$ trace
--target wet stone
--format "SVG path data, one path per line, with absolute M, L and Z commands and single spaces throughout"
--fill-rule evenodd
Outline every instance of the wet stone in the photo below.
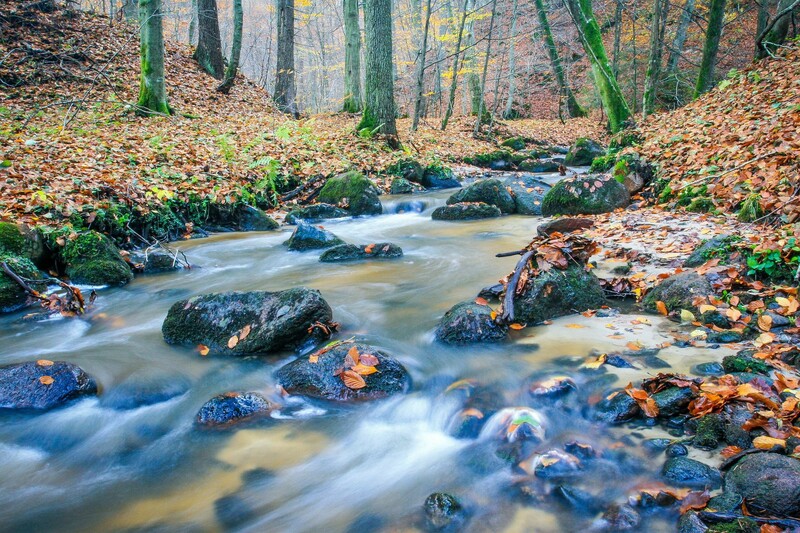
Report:
M 639 407 L 635 400 L 624 392 L 620 391 L 609 399 L 608 397 L 603 400 L 596 405 L 593 414 L 594 419 L 603 422 L 610 424 L 620 424 L 630 420 L 638 416 L 641 412 Z
M 456 531 L 463 525 L 466 520 L 466 512 L 463 506 L 456 497 L 445 493 L 433 493 L 426 498 L 423 507 L 426 528 L 430 531 Z
M 210 427 L 226 427 L 241 422 L 259 417 L 267 416 L 272 409 L 272 405 L 262 396 L 256 393 L 228 392 L 214 397 L 202 406 L 196 417 L 196 422 L 199 426 Z
M 695 395 L 689 387 L 671 387 L 652 395 L 652 398 L 658 408 L 659 417 L 668 418 L 683 413 Z
M 693 443 L 694 446 L 702 449 L 713 449 L 717 447 L 720 441 L 724 438 L 725 432 L 725 427 L 724 422 L 721 416 L 717 414 L 710 414 L 704 416 L 698 420 Z
M 454 306 L 445 314 L 435 332 L 435 338 L 441 343 L 459 345 L 483 342 L 499 342 L 505 339 L 508 331 L 507 326 L 497 323 L 491 316 L 492 311 L 490 307 L 472 302 L 462 302 Z
M 641 520 L 639 513 L 629 505 L 623 504 L 621 505 L 612 505 L 603 515 L 599 524 L 602 530 L 607 531 L 629 531 L 637 528 Z
M 62 406 L 70 401 L 84 396 L 97 394 L 97 386 L 94 380 L 79 367 L 68 362 L 39 360 L 0 367 L 0 409 L 23 409 L 46 410 Z
M 372 259 L 392 259 L 404 256 L 401 248 L 395 244 L 383 242 L 366 245 L 341 244 L 328 249 L 320 255 L 320 262 L 345 262 Z
M 688 455 L 688 448 L 684 445 L 679 443 L 675 443 L 667 447 L 665 451 L 665 455 L 670 458 L 675 457 L 679 457 Z
M 718 488 L 722 482 L 721 474 L 718 470 L 698 461 L 681 456 L 670 458 L 666 461 L 662 469 L 662 477 L 669 483 L 679 487 L 702 488 Z
M 468 203 L 460 203 L 439 207 L 434 210 L 431 216 L 433 220 L 453 221 L 464 220 L 471 220 L 500 217 L 503 213 L 495 206 L 479 202 L 470 202 Z
M 705 363 L 700 363 L 691 368 L 691 372 L 699 376 L 720 376 L 726 373 L 721 363 L 715 362 L 707 362 Z
M 800 518 L 800 460 L 775 453 L 763 452 L 748 455 L 739 460 L 725 475 L 725 491 L 741 495 L 747 503 L 748 510 L 753 514 L 770 516 Z
M 304 223 L 298 223 L 297 227 L 288 240 L 283 243 L 289 250 L 296 251 L 301 251 L 328 248 L 345 243 L 328 230 L 319 227 Z

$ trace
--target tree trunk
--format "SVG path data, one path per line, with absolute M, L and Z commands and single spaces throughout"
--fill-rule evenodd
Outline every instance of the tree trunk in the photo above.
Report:
M 470 15 L 467 20 L 466 28 L 467 34 L 467 50 L 465 53 L 464 67 L 470 103 L 470 113 L 476 116 L 479 112 L 481 99 L 480 88 L 480 78 L 477 72 L 477 55 L 476 40 L 474 34 L 474 21 Z M 469 14 L 473 15 L 472 11 L 475 9 L 475 0 L 470 0 L 468 7 Z
M 360 75 L 361 67 L 361 37 L 360 33 L 358 0 L 344 0 L 345 55 L 345 93 L 343 105 L 343 111 L 350 113 L 360 112 L 362 108 L 361 85 Z
M 696 84 L 694 98 L 698 97 L 709 90 L 714 86 L 714 73 L 721 34 L 722 30 L 726 4 L 726 0 L 711 0 L 708 26 L 706 34 L 701 65 Z
M 188 31 L 188 41 L 190 45 L 195 45 L 196 41 L 195 38 L 197 31 L 197 24 L 198 0 L 191 0 L 191 14 L 189 26 Z
M 673 42 L 671 48 L 667 63 L 666 72 L 667 77 L 672 78 L 677 76 L 678 65 L 688 34 L 688 29 L 694 15 L 695 5 L 695 0 L 687 0 L 682 12 Z
M 194 56 L 204 71 L 217 79 L 222 80 L 224 75 L 224 63 L 222 52 L 216 0 L 198 0 L 198 26 L 199 30 L 198 43 Z
M 486 50 L 486 54 L 482 71 L 480 90 L 480 98 L 478 108 L 478 112 L 473 132 L 473 135 L 477 136 L 480 130 L 481 124 L 488 121 L 487 113 L 485 102 L 485 92 L 488 70 L 488 66 L 491 54 L 491 48 L 497 8 L 497 0 L 493 0 L 492 5 L 492 10 L 490 18 L 490 24 L 488 32 L 488 38 Z
M 218 86 L 217 90 L 224 94 L 228 94 L 233 85 L 238 69 L 240 58 L 242 42 L 243 26 L 243 15 L 242 0 L 233 0 L 234 27 L 233 30 L 231 56 L 230 56 L 223 83 Z
M 542 0 L 535 0 L 538 18 L 553 72 L 557 82 L 561 98 L 565 100 L 567 110 L 569 117 L 581 117 L 586 116 L 586 113 L 579 104 L 576 99 L 573 92 L 567 83 L 562 62 L 557 49 L 552 33 L 545 8 Z
M 784 43 L 787 37 L 792 18 L 792 12 L 798 7 L 798 0 L 779 0 L 776 13 L 772 20 L 763 30 L 758 33 L 756 42 L 757 60 L 774 54 L 778 47 Z
M 621 129 L 624 123 L 631 115 L 629 108 L 614 76 L 609 63 L 602 40 L 600 29 L 594 17 L 590 0 L 566 0 L 566 4 L 572 18 L 575 23 L 582 43 L 591 65 L 595 84 L 607 115 L 610 130 L 615 133 Z
M 650 39 L 650 43 L 644 89 L 642 108 L 643 119 L 653 112 L 661 74 L 661 66 L 663 51 L 664 34 L 666 26 L 667 13 L 668 7 L 668 0 L 655 0 Z
M 167 102 L 166 95 L 164 73 L 164 41 L 163 37 L 161 0 L 139 0 L 140 37 L 141 41 L 140 52 L 141 71 L 140 76 L 140 89 L 137 113 L 144 115 L 155 113 L 169 115 L 172 111 Z
M 508 94 L 505 109 L 503 115 L 504 118 L 508 119 L 513 117 L 513 105 L 515 93 L 515 79 L 516 75 L 515 46 L 516 30 L 518 10 L 518 0 L 513 0 L 511 25 L 509 37 L 508 89 Z
M 619 62 L 621 50 L 621 40 L 623 5 L 623 0 L 616 0 L 614 24 L 615 29 L 613 45 L 612 71 L 615 77 L 619 77 Z
M 416 81 L 416 89 L 414 111 L 411 130 L 416 131 L 418 127 L 419 120 L 422 108 L 424 93 L 424 77 L 426 66 L 426 61 L 427 43 L 430 23 L 431 11 L 431 0 L 427 0 L 426 9 L 422 39 L 418 56 L 419 62 L 417 66 Z
M 758 60 L 760 58 L 762 51 L 758 38 L 764 31 L 770 18 L 770 4 L 773 3 L 769 0 L 760 0 L 758 12 L 757 23 L 754 45 L 754 60 Z
M 294 0 L 277 0 L 276 10 L 277 26 L 276 83 L 275 81 L 274 99 L 278 107 L 283 112 L 298 118 L 299 113 L 296 102 L 296 91 L 294 57 Z
M 464 4 L 457 37 L 456 47 L 451 74 L 451 84 L 449 93 L 448 104 L 441 126 L 442 131 L 446 130 L 447 125 L 454 109 L 457 85 L 459 66 L 459 61 L 461 53 L 461 46 L 467 15 L 469 0 L 464 0 Z
M 392 71 L 393 59 L 392 26 L 392 0 L 366 0 L 364 6 L 366 45 L 366 61 L 365 106 L 358 130 L 367 129 L 385 134 L 391 147 L 399 147 L 395 120 L 396 110 L 394 98 L 394 83 Z

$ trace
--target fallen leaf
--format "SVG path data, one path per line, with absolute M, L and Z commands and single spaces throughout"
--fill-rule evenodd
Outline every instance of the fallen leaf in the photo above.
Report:
M 682 322 L 685 323 L 691 323 L 695 321 L 696 321 L 695 315 L 691 312 L 687 310 L 683 309 L 680 312 L 680 317 Z
M 488 306 L 489 305 L 487 300 L 486 299 L 481 297 L 477 297 L 474 302 L 478 305 L 484 306 Z
M 660 300 L 656 302 L 656 308 L 659 314 L 666 316 L 668 315 L 668 310 L 665 303 L 664 302 Z
M 769 332 L 772 327 L 773 320 L 771 316 L 766 314 L 761 314 L 758 318 L 757 322 L 759 329 L 765 332 Z
M 786 448 L 786 442 L 784 439 L 780 439 L 762 435 L 753 439 L 753 446 L 758 449 L 766 450 L 770 450 L 777 446 L 781 448 Z
M 734 322 L 738 321 L 742 314 L 738 309 L 734 308 L 729 308 L 726 312 L 726 317 L 732 321 Z
M 632 341 L 631 341 L 627 343 L 626 344 L 626 348 L 627 348 L 632 351 L 640 351 L 642 348 L 642 344 L 637 341 L 636 342 Z
M 571 329 L 582 329 L 587 328 L 587 326 L 579 324 L 571 323 L 573 324 L 568 324 L 564 327 Z
M 690 510 L 704 508 L 710 499 L 710 494 L 708 490 L 702 492 L 696 491 L 691 492 L 684 497 L 681 502 L 680 514 L 683 514 Z
M 520 330 L 525 328 L 525 325 L 524 325 L 517 323 L 513 323 L 509 325 L 509 328 L 515 330 Z
M 354 366 L 353 366 L 352 370 L 362 376 L 370 375 L 377 372 L 377 369 L 373 366 L 367 366 L 360 363 Z
M 310 355 L 308 360 L 310 364 L 317 364 L 319 360 L 319 355 L 316 353 Z
M 39 382 L 44 385 L 48 385 L 48 386 L 54 383 L 54 379 L 50 376 L 44 375 L 46 376 L 42 376 L 39 378 Z
M 703 304 L 698 307 L 698 309 L 701 314 L 705 314 L 707 312 L 713 312 L 717 310 L 716 306 L 707 304 Z
M 356 390 L 366 387 L 366 383 L 363 377 L 356 372 L 352 370 L 345 370 L 339 375 L 346 387 L 351 389 Z
M 200 355 L 202 356 L 206 356 L 209 354 L 210 350 L 208 346 L 201 344 L 197 346 L 197 350 Z
M 51 360 L 41 359 L 36 362 L 37 366 L 44 367 L 49 367 L 53 365 L 54 364 Z
M 360 361 L 359 356 L 359 352 L 357 346 L 353 345 L 355 346 L 351 347 L 345 357 L 345 368 L 351 368 L 359 364 Z
M 375 355 L 369 354 L 360 354 L 360 363 L 364 365 L 369 366 L 376 367 L 379 363 L 379 359 Z
M 228 348 L 231 349 L 235 348 L 239 341 L 239 339 L 237 335 L 233 335 L 235 336 L 230 337 L 227 344 Z
M 367 245 L 364 250 L 366 254 L 372 254 L 373 250 L 374 250 L 375 244 L 373 243 L 368 245 Z
M 246 339 L 249 334 L 250 334 L 251 330 L 251 326 L 248 324 L 241 329 L 243 330 L 239 333 L 238 337 L 240 341 Z

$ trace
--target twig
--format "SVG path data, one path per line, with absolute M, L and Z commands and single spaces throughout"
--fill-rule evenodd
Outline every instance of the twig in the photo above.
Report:
M 788 529 L 792 531 L 797 531 L 800 526 L 800 520 L 793 519 L 789 518 L 785 519 L 769 518 L 764 518 L 756 516 L 745 516 L 732 513 L 702 511 L 697 514 L 701 520 L 713 523 L 723 523 L 730 522 L 742 519 L 752 520 L 759 524 L 774 525 Z
M 506 290 L 503 302 L 503 313 L 502 317 L 504 321 L 509 322 L 514 321 L 514 299 L 517 285 L 523 270 L 535 252 L 534 250 L 528 250 L 521 258 L 518 262 L 511 278 L 506 286 Z
M 48 299 L 44 297 L 38 292 L 33 289 L 18 275 L 8 266 L 7 262 L 3 261 L 0 265 L 5 273 L 7 275 L 21 287 L 26 292 L 32 296 L 39 299 L 46 300 Z
M 508 252 L 504 252 L 496 254 L 495 257 L 498 258 L 509 257 L 517 255 L 521 255 L 527 251 L 524 249 L 522 250 Z

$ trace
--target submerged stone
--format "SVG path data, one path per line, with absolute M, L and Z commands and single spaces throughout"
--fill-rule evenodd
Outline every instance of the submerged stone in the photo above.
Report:
M 456 531 L 463 525 L 466 519 L 466 513 L 464 507 L 457 498 L 449 494 L 443 493 L 433 493 L 426 498 L 423 507 L 425 518 L 425 524 L 428 530 L 433 531 Z
M 446 312 L 435 332 L 435 337 L 439 342 L 457 345 L 484 342 L 499 342 L 505 339 L 508 331 L 508 327 L 497 322 L 491 315 L 492 311 L 490 307 L 472 302 L 460 302 Z
M 222 427 L 231 425 L 258 417 L 267 416 L 272 409 L 272 405 L 262 396 L 256 393 L 248 392 L 230 392 L 215 396 L 201 407 L 196 417 L 196 422 L 199 426 L 208 427 Z
M 322 203 L 318 203 L 294 209 L 288 213 L 285 220 L 287 224 L 298 224 L 302 222 L 311 222 L 329 219 L 342 218 L 350 216 L 349 212 L 330 204 Z

